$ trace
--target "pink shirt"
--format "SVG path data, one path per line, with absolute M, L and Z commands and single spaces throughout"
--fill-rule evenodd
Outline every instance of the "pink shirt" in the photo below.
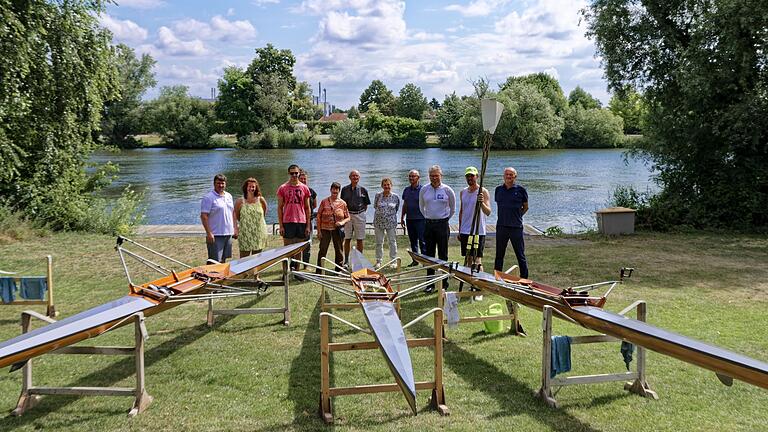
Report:
M 301 183 L 294 186 L 289 183 L 285 183 L 278 188 L 277 194 L 283 201 L 283 208 L 282 223 L 301 223 L 306 224 L 307 218 L 304 205 L 305 201 L 310 195 L 310 190 L 305 184 Z

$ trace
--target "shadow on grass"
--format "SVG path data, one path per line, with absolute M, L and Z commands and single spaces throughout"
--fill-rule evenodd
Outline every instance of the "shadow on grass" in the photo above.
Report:
M 218 317 L 211 328 L 204 322 L 199 325 L 181 330 L 173 339 L 166 341 L 155 347 L 145 351 L 145 368 L 149 368 L 155 363 L 164 359 L 180 348 L 184 347 L 224 325 L 237 316 L 234 315 Z M 80 399 L 80 396 L 43 396 L 35 407 L 29 410 L 22 417 L 13 417 L 9 415 L 2 419 L 4 427 L 12 428 L 27 425 L 33 425 L 37 429 L 55 429 L 57 426 L 45 417 L 50 413 L 59 410 Z M 80 378 L 68 386 L 77 387 L 109 386 L 135 375 L 135 360 L 133 356 L 127 356 L 122 359 Z M 130 397 L 120 398 L 123 402 L 120 407 L 113 410 L 97 410 L 80 412 L 73 418 L 59 424 L 59 427 L 71 427 L 79 423 L 86 423 L 98 418 L 126 414 L 132 403 Z M 265 297 L 260 297 L 241 304 L 237 307 L 242 308 L 252 307 L 261 301 Z M 147 383 L 150 395 L 151 393 L 151 383 Z M 134 329 L 131 324 L 125 329 Z
M 504 372 L 493 364 L 451 342 L 447 342 L 444 346 L 444 365 L 475 388 L 493 397 L 497 402 L 499 411 L 491 414 L 491 418 L 500 418 L 520 415 L 524 415 L 534 419 L 549 430 L 558 431 L 597 431 L 594 428 L 561 409 L 552 409 L 548 407 L 539 399 L 533 396 L 535 389 L 530 388 L 527 384 Z M 416 299 L 409 301 L 405 309 L 422 310 L 433 307 L 434 298 L 430 296 Z M 410 328 L 411 332 L 417 337 L 431 337 L 434 329 L 422 320 Z M 450 408 L 450 390 L 446 397 Z

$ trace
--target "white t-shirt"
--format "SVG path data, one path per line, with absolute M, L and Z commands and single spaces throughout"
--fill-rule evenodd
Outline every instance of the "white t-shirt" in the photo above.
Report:
M 469 235 L 471 233 L 474 210 L 476 205 L 479 188 L 473 192 L 470 192 L 468 187 L 460 191 L 461 207 L 462 205 L 460 233 Z M 479 215 L 480 220 L 478 230 L 475 234 L 482 235 L 486 235 L 486 215 L 480 208 Z M 485 190 L 486 195 L 489 193 Z
M 201 201 L 201 213 L 207 213 L 209 227 L 214 236 L 219 236 L 234 235 L 233 211 L 234 207 L 232 195 L 225 191 L 221 196 L 212 190 L 203 197 Z

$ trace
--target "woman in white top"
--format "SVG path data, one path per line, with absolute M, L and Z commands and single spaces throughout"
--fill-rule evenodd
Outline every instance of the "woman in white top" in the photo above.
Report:
M 392 186 L 392 180 L 389 178 L 384 178 L 381 182 L 382 192 L 377 193 L 374 200 L 374 224 L 376 243 L 375 253 L 376 259 L 376 268 L 380 267 L 382 263 L 383 253 L 383 246 L 385 235 L 389 246 L 389 255 L 390 259 L 397 259 L 396 227 L 397 229 L 397 216 L 400 204 L 400 198 L 391 192 Z M 391 266 L 396 267 L 394 263 Z

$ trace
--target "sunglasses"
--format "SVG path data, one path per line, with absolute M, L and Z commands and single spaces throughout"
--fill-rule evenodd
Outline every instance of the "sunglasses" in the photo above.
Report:
M 301 173 L 299 172 L 290 172 L 288 173 L 292 176 L 297 176 Z

